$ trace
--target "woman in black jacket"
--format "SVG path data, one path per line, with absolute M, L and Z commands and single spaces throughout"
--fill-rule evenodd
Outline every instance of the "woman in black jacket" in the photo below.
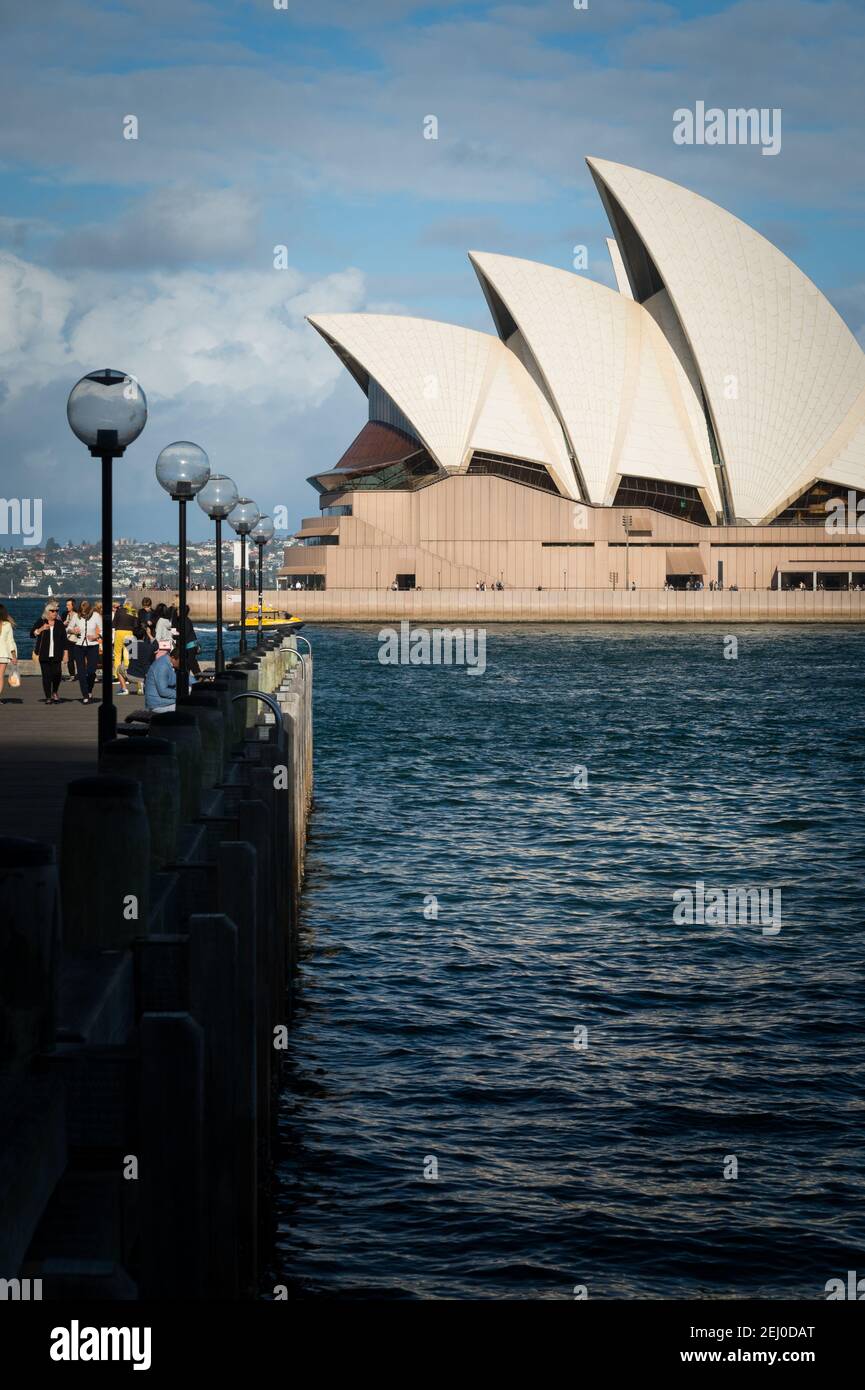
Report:
M 31 629 L 30 635 L 35 639 L 33 657 L 39 660 L 44 694 L 44 703 L 59 703 L 58 692 L 62 677 L 62 662 L 69 647 L 69 642 L 64 624 L 60 621 L 58 603 L 50 602 L 46 607 L 41 618 Z

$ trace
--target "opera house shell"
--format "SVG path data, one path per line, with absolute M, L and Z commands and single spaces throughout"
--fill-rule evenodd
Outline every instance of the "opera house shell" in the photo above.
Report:
M 502 254 L 469 253 L 496 331 L 485 333 L 414 317 L 360 313 L 311 315 L 309 321 L 339 357 L 368 398 L 369 419 L 340 461 L 310 479 L 320 494 L 321 516 L 304 522 L 280 572 L 286 584 L 313 588 L 466 587 L 502 582 L 515 587 L 728 585 L 776 588 L 806 585 L 857 588 L 865 579 L 865 535 L 828 533 L 826 507 L 865 499 L 865 355 L 838 313 L 807 277 L 763 236 L 707 199 L 652 174 L 600 159 L 586 161 L 610 221 L 615 290 L 577 273 Z M 619 552 L 624 530 L 628 552 L 626 577 Z

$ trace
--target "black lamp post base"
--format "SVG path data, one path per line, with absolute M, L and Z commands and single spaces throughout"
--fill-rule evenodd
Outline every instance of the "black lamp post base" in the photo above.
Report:
M 117 737 L 117 711 L 115 706 L 106 702 L 104 696 L 98 710 L 97 720 L 98 734 L 98 743 L 100 748 Z

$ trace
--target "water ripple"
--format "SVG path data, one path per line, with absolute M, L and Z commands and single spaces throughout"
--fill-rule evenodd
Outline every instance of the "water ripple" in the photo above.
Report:
M 722 628 L 590 626 L 489 629 L 487 674 L 470 679 L 460 669 L 381 667 L 374 629 L 316 631 L 316 796 L 303 909 L 300 978 L 281 1105 L 274 1282 L 288 1283 L 293 1295 L 353 1298 L 569 1298 L 584 1283 L 592 1297 L 823 1298 L 826 1279 L 865 1265 L 865 1198 L 858 1173 L 865 1096 L 862 946 L 863 632 L 847 628 L 738 627 L 739 660 L 724 660 Z M 781 889 L 782 932 L 766 937 L 754 926 L 675 925 L 672 893 L 696 883 Z M 574 789 L 575 767 L 587 768 L 588 787 Z M 438 919 L 423 916 L 431 894 L 438 900 Z M 738 1161 L 738 1179 L 723 1178 L 731 1155 Z M 575 1047 L 575 1028 L 587 1029 L 587 1047 Z M 423 1176 L 435 1158 L 438 1180 Z

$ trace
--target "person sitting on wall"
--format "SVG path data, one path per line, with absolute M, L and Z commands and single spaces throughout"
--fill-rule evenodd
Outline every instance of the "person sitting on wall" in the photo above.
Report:
M 180 663 L 180 649 L 172 646 L 171 640 L 159 641 L 157 653 L 147 672 L 145 683 L 145 707 L 153 712 L 166 712 L 175 710 L 176 694 L 176 673 Z
M 148 636 L 135 640 L 129 663 L 128 672 L 129 677 L 137 682 L 139 695 L 143 694 L 146 680 L 147 673 L 155 657 L 159 644 L 152 638 Z

